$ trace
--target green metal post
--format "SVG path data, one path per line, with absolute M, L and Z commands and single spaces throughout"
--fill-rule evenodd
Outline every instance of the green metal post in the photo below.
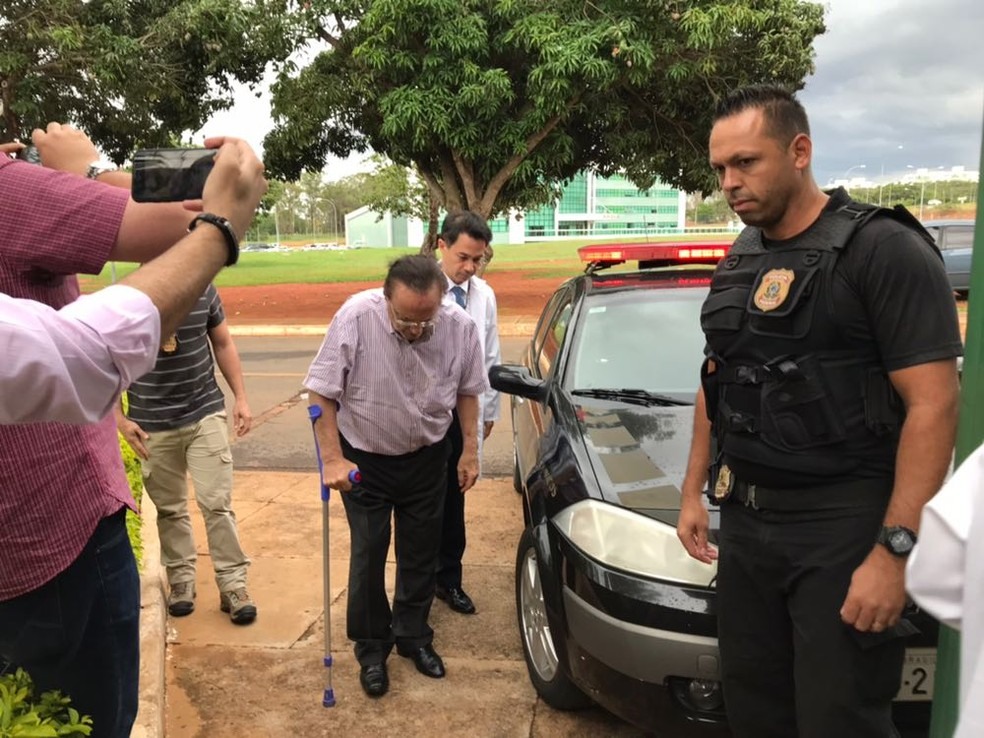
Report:
M 984 192 L 979 180 L 978 189 L 977 208 L 965 344 L 958 432 L 954 464 L 958 465 L 984 441 L 984 325 L 984 210 L 981 206 L 981 196 Z M 930 738 L 951 738 L 955 731 L 959 713 L 959 665 L 960 635 L 952 629 L 942 626 L 938 648 Z M 982 134 L 981 169 L 984 169 L 984 134 Z

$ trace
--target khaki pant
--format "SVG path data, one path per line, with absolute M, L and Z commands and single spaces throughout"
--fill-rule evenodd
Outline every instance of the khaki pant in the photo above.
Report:
M 169 584 L 194 582 L 197 555 L 189 512 L 187 478 L 189 471 L 193 481 L 197 503 L 205 522 L 208 546 L 215 573 L 216 583 L 221 593 L 245 586 L 247 568 L 250 562 L 240 546 L 235 515 L 231 507 L 233 468 L 226 414 L 222 412 L 205 417 L 201 421 L 179 429 L 151 433 L 146 445 L 151 458 L 142 462 L 144 485 L 159 514 L 157 520 L 162 553 L 162 562 L 166 568 Z

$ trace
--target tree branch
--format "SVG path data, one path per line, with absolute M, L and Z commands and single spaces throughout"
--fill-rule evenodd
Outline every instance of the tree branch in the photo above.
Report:
M 461 190 L 458 184 L 457 175 L 452 156 L 446 151 L 442 151 L 438 157 L 439 165 L 441 172 L 441 188 L 444 194 L 445 200 L 444 205 L 448 211 L 463 209 L 463 200 Z
M 337 38 L 328 33 L 323 27 L 317 26 L 314 30 L 317 37 L 332 46 L 333 49 L 337 49 L 340 44 L 340 39 Z
M 547 122 L 541 129 L 527 138 L 525 145 L 525 151 L 511 157 L 490 180 L 480 204 L 480 213 L 486 216 L 490 214 L 499 193 L 525 159 L 539 146 L 564 118 L 580 101 L 580 93 L 571 98 L 567 103 L 564 110 L 551 118 Z
M 474 167 L 472 163 L 464 158 L 457 150 L 452 150 L 452 157 L 459 176 L 464 189 L 465 201 L 468 207 L 470 208 L 478 204 L 479 198 L 477 194 L 474 173 Z

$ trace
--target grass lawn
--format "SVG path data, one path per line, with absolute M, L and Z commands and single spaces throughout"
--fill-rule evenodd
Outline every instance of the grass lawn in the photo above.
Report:
M 418 249 L 414 248 L 364 248 L 345 251 L 294 251 L 270 253 L 256 252 L 242 253 L 238 265 L 221 272 L 215 281 L 218 286 L 252 286 L 272 284 L 333 283 L 380 280 L 392 260 L 405 254 L 416 253 Z M 581 245 L 603 243 L 597 239 L 577 239 L 573 240 L 495 246 L 495 254 L 490 269 L 507 271 L 522 270 L 532 277 L 559 277 L 578 272 L 582 267 L 576 251 Z M 111 283 L 114 269 L 117 281 L 137 267 L 131 264 L 108 264 L 99 276 L 81 276 L 83 290 L 91 291 Z M 696 240 L 721 237 L 695 235 L 618 239 L 614 242 L 647 242 L 671 240 Z

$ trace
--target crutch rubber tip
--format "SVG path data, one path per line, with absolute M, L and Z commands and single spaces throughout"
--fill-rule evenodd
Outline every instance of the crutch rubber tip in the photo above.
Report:
M 323 700 L 323 707 L 328 708 L 335 706 L 335 699 L 333 689 L 330 688 L 325 690 Z

